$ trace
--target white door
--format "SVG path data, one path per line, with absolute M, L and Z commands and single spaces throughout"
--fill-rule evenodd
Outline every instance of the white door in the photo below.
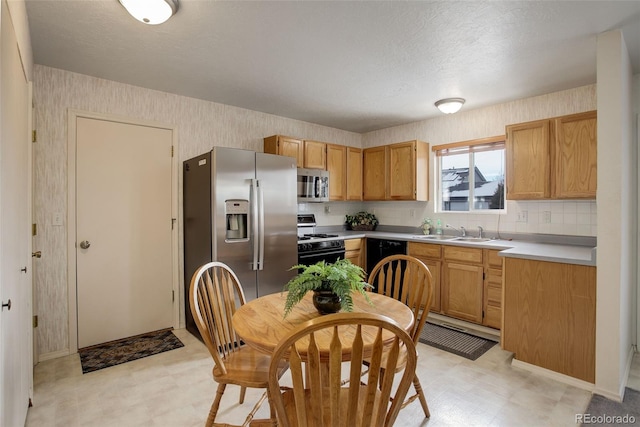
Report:
M 82 117 L 76 117 L 76 234 L 78 341 L 79 348 L 170 327 L 173 319 L 171 218 L 171 158 L 172 130 Z
M 1 7 L 0 90 L 0 281 L 0 297 L 3 306 L 0 315 L 0 426 L 24 426 L 29 402 L 29 394 L 32 381 L 31 274 L 30 239 L 29 159 L 30 145 L 28 127 L 29 89 L 22 67 L 14 30 L 4 0 Z

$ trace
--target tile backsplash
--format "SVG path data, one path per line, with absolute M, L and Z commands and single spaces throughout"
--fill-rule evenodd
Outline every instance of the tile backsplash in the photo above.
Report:
M 299 211 L 305 213 L 315 213 L 318 226 L 338 226 L 344 224 L 345 215 L 364 210 L 374 213 L 382 225 L 407 226 L 419 226 L 424 218 L 430 218 L 435 221 L 441 219 L 443 226 L 448 223 L 455 227 L 463 226 L 474 236 L 477 232 L 477 227 L 481 226 L 490 235 L 495 232 L 584 236 L 597 236 L 597 216 L 595 200 L 581 201 L 507 201 L 506 213 L 499 214 L 491 213 L 479 213 L 475 214 L 465 213 L 443 212 L 434 213 L 433 202 L 339 202 L 299 204 Z

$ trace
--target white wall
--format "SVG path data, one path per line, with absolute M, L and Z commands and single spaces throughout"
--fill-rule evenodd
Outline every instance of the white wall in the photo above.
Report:
M 597 192 L 598 218 L 598 236 L 596 334 L 596 393 L 615 399 L 622 399 L 632 356 L 632 337 L 635 314 L 635 288 L 637 284 L 637 157 L 637 143 L 633 134 L 632 75 L 628 52 L 621 31 L 612 31 L 598 36 L 597 43 L 598 149 L 598 188 Z
M 178 162 L 210 150 L 214 146 L 228 146 L 263 152 L 263 137 L 275 134 L 281 134 L 360 147 L 362 135 L 313 124 L 210 102 L 145 89 L 37 65 L 34 69 L 34 83 L 35 121 L 38 133 L 38 143 L 34 144 L 34 219 L 38 226 L 38 234 L 34 239 L 34 248 L 41 250 L 43 255 L 34 270 L 36 297 L 39 304 L 37 336 L 42 358 L 47 358 L 47 354 L 64 354 L 68 347 L 67 273 L 66 226 L 52 226 L 54 214 L 59 213 L 66 219 L 67 201 L 67 108 L 159 122 L 176 126 L 178 138 Z M 183 259 L 182 238 L 180 234 L 179 260 Z M 182 215 L 179 216 L 179 230 L 182 230 Z M 181 176 L 179 202 L 182 206 Z M 181 324 L 184 315 L 181 302 Z M 182 288 L 179 300 L 183 301 Z M 182 281 L 182 269 L 179 274 Z

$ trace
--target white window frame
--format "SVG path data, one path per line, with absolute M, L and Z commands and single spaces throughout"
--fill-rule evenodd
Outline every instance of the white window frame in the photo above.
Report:
M 432 149 L 435 153 L 434 162 L 436 163 L 434 168 L 436 175 L 434 180 L 435 184 L 435 202 L 434 211 L 438 213 L 444 213 L 497 214 L 506 213 L 506 187 L 503 191 L 503 209 L 476 209 L 474 193 L 475 187 L 475 153 L 487 151 L 502 150 L 506 150 L 505 143 L 506 137 L 503 135 L 498 136 L 454 143 L 434 146 Z M 467 210 L 447 210 L 443 209 L 442 190 L 442 164 L 441 157 L 449 155 L 463 154 L 468 152 L 469 158 L 469 201 Z M 503 157 L 503 166 L 506 168 L 506 151 Z M 503 185 L 506 185 L 506 169 L 503 180 Z

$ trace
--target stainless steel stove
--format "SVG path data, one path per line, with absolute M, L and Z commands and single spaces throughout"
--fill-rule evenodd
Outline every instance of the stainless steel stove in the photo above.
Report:
M 345 249 L 344 240 L 340 238 L 338 234 L 315 233 L 315 228 L 317 224 L 313 214 L 298 214 L 298 263 L 308 265 L 313 264 L 319 261 L 334 262 L 339 259 L 343 259 L 345 255 Z

